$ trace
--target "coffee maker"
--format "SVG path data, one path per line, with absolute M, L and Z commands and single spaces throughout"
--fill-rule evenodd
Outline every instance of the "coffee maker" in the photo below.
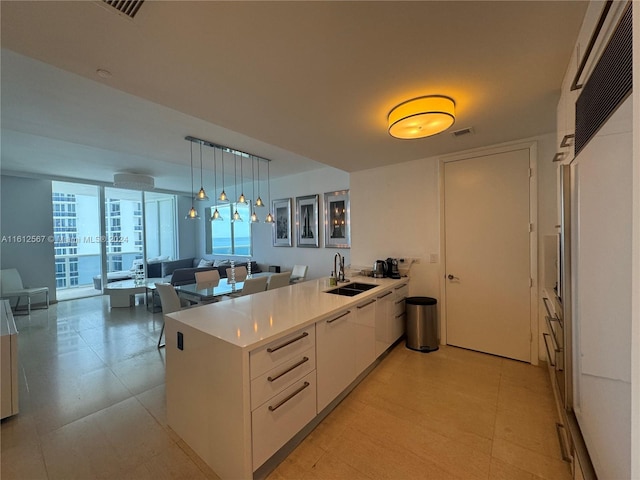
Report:
M 400 279 L 401 277 L 399 272 L 398 263 L 398 259 L 394 258 L 388 258 L 386 259 L 387 267 L 387 271 L 386 273 L 388 277 L 395 279 Z

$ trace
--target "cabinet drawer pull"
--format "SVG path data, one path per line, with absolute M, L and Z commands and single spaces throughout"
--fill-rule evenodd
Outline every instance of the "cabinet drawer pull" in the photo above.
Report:
M 556 364 L 552 360 L 550 351 L 548 345 L 547 339 L 550 335 L 547 333 L 543 333 L 543 337 L 548 360 L 551 367 L 555 368 Z
M 273 411 L 272 412 L 276 410 L 300 393 L 309 386 L 311 386 L 309 382 L 305 381 L 303 385 L 295 391 L 285 398 L 276 404 L 268 407 L 269 411 Z
M 553 317 L 554 316 L 551 311 L 551 309 L 549 306 L 549 299 L 545 297 L 543 297 L 543 301 L 544 305 L 549 317 Z
M 563 160 L 564 156 L 565 156 L 565 152 L 559 152 L 555 154 L 552 161 L 554 162 L 558 162 L 562 160 Z
M 406 315 L 405 311 L 404 313 L 403 311 L 402 313 L 395 316 L 396 320 L 397 319 Z
M 393 293 L 390 291 L 382 295 L 377 297 L 377 299 L 381 299 Z
M 403 284 L 403 285 L 396 287 L 394 287 L 394 290 L 399 290 L 405 287 L 408 284 Z
M 551 323 L 552 318 L 547 316 L 548 317 L 545 317 L 547 324 L 548 329 L 551 337 L 555 352 L 558 353 L 560 350 L 560 343 L 559 343 L 554 330 L 553 329 Z
M 373 299 L 362 305 L 359 305 L 355 308 L 360 309 L 364 308 L 369 305 L 370 305 L 376 301 L 377 300 Z
M 572 462 L 572 458 L 568 455 L 563 438 L 563 436 L 560 430 L 565 428 L 564 425 L 560 424 L 561 423 L 556 423 L 556 430 L 559 442 L 560 443 L 561 455 L 563 461 L 570 463 Z
M 571 140 L 575 138 L 575 134 L 568 134 L 563 137 L 563 139 L 560 145 L 562 147 L 568 147 L 572 145 L 572 144 Z
M 280 373 L 274 376 L 270 376 L 266 379 L 270 382 L 272 382 L 276 380 L 300 366 L 309 361 L 309 358 L 305 356 L 301 360 Z
M 351 313 L 350 311 L 346 311 L 346 312 L 332 319 L 326 321 L 326 323 L 332 323 L 346 316 Z
M 303 332 L 302 334 L 280 345 L 276 347 L 273 347 L 267 348 L 267 352 L 270 353 L 276 352 L 278 350 L 298 341 L 308 336 L 308 332 Z
M 395 305 L 397 305 L 404 302 L 405 300 L 405 298 L 403 298 L 395 302 Z

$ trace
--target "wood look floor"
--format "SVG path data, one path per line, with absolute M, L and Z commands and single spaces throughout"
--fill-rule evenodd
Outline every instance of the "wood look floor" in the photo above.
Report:
M 412 352 L 399 343 L 381 364 L 321 423 L 271 475 L 268 479 L 447 479 L 570 480 L 570 469 L 561 459 L 555 429 L 556 413 L 546 369 L 452 347 L 441 347 L 439 351 L 426 354 Z M 142 304 L 132 309 L 109 309 L 106 297 L 94 297 L 62 302 L 15 319 L 19 332 L 20 414 L 1 421 L 1 479 L 195 479 L 218 478 L 167 425 L 164 388 L 165 352 L 156 348 L 162 314 L 150 314 Z

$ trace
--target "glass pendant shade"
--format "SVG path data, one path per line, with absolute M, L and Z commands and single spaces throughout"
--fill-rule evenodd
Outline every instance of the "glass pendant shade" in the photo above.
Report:
M 217 208 L 216 207 L 211 217 L 211 220 L 214 221 L 219 221 L 223 220 L 223 218 L 219 212 Z
M 204 189 L 204 188 L 201 187 L 201 188 L 197 194 L 196 195 L 196 200 L 201 201 L 209 200 L 209 198 L 206 193 Z
M 273 223 L 274 221 L 274 219 L 271 213 L 269 212 L 266 217 L 265 222 L 266 223 Z
M 258 223 L 259 221 L 259 219 L 255 211 L 256 210 L 254 210 L 250 218 L 252 223 Z
M 233 221 L 236 222 L 242 222 L 243 220 L 240 215 L 238 211 L 236 210 L 233 215 Z
M 238 203 L 246 205 L 247 203 L 246 199 L 243 192 L 241 194 L 238 199 Z
M 185 217 L 185 219 L 198 219 L 200 218 L 195 208 L 192 206 L 188 213 Z
M 255 202 L 255 206 L 258 207 L 263 207 L 265 206 L 264 203 L 260 197 L 261 196 L 258 196 Z
M 224 190 L 225 189 L 223 189 L 219 197 L 217 198 L 221 201 L 226 202 L 228 201 L 228 197 Z

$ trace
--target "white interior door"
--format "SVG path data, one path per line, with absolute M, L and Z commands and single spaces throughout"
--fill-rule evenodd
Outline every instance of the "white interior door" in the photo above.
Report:
M 448 344 L 529 362 L 531 358 L 530 281 L 530 208 L 529 149 L 511 151 L 445 163 L 444 170 L 445 253 L 446 257 L 446 327 Z

